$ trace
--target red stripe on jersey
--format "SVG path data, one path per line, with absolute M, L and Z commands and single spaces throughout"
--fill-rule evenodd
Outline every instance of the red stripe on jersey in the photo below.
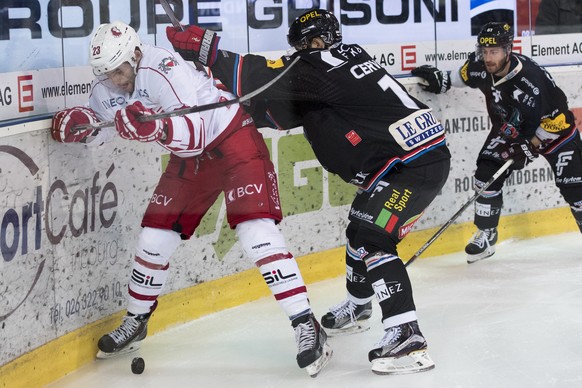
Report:
M 242 71 L 244 59 L 243 56 L 239 55 L 239 59 L 237 69 L 237 77 L 238 83 L 237 81 L 236 90 L 237 96 L 242 96 L 242 81 L 241 83 L 242 77 Z
M 163 72 L 161 72 L 156 69 L 148 67 L 140 67 L 139 70 L 150 70 L 161 76 L 168 84 L 177 100 L 184 106 L 186 106 L 182 100 L 180 99 L 172 84 L 168 79 Z
M 573 137 L 578 136 L 579 136 L 579 132 L 577 128 L 575 127 L 574 127 L 568 136 L 561 139 L 550 147 L 543 151 L 543 155 L 544 153 L 545 155 L 550 154 L 561 147 L 564 144 L 570 141 Z
M 196 137 L 195 134 L 195 125 L 189 117 L 185 116 L 183 118 L 185 121 L 189 131 L 190 135 L 189 143 L 187 149 L 188 150 L 202 150 L 204 147 L 205 129 L 203 124 L 203 120 L 201 120 L 201 126 L 199 132 L 200 136 L 197 144 L 194 143 Z
M 268 120 L 272 122 L 276 127 L 277 130 L 285 130 L 285 128 L 281 125 L 278 122 L 272 115 L 270 110 L 268 108 L 265 113 L 265 116 L 266 114 Z
M 445 136 L 443 135 L 428 143 L 416 149 L 412 152 L 401 157 L 396 157 L 389 159 L 385 165 L 375 174 L 369 182 L 367 186 L 357 186 L 367 191 L 376 184 L 378 179 L 382 176 L 391 168 L 398 162 L 406 162 L 407 160 L 414 159 L 415 157 L 433 147 L 440 145 L 441 143 L 445 143 Z

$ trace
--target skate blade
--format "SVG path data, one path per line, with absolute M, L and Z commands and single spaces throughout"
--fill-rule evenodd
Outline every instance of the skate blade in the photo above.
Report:
M 315 378 L 327 364 L 333 355 L 333 351 L 331 347 L 326 343 L 325 343 L 323 347 L 323 352 L 322 356 L 311 364 L 305 367 L 305 371 L 306 370 L 310 377 Z
M 141 341 L 137 341 L 132 343 L 126 347 L 116 352 L 107 353 L 100 350 L 98 352 L 96 356 L 97 359 L 107 359 L 115 357 L 119 355 L 125 354 L 133 352 L 137 350 L 141 347 Z
M 470 264 L 474 263 L 481 260 L 488 258 L 494 255 L 496 249 L 492 248 L 482 253 L 474 255 L 467 255 L 467 263 Z
M 368 320 L 364 320 L 362 321 L 357 321 L 356 324 L 345 328 L 336 329 L 328 328 L 324 328 L 326 332 L 329 337 L 333 337 L 349 335 L 364 332 L 370 329 L 370 324 Z
M 372 370 L 375 374 L 384 375 L 390 375 L 416 373 L 434 369 L 435 365 L 433 361 L 428 354 L 427 349 L 417 351 L 412 352 L 407 355 L 399 357 L 381 358 L 372 360 Z

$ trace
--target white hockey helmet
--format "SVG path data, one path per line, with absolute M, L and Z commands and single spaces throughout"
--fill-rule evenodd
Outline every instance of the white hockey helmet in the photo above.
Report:
M 103 75 L 115 69 L 127 61 L 135 69 L 137 66 L 137 61 L 135 55 L 135 49 L 142 47 L 140 39 L 135 30 L 130 26 L 120 21 L 115 21 L 111 23 L 101 24 L 97 29 L 91 41 L 90 48 L 90 63 L 93 69 L 94 75 Z

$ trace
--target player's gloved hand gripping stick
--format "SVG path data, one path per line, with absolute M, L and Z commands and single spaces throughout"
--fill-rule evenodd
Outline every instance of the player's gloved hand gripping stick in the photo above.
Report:
M 263 92 L 278 81 L 301 59 L 297 56 L 286 68 L 286 69 L 273 79 L 261 87 L 245 95 L 230 100 L 218 102 L 197 106 L 175 110 L 170 112 L 166 112 L 144 116 L 137 117 L 138 122 L 146 122 L 160 119 L 180 116 L 192 113 L 200 112 L 219 108 L 238 103 L 242 103 L 249 100 L 254 97 Z M 95 129 L 99 128 L 115 126 L 115 121 L 104 121 L 102 122 L 85 124 L 76 126 L 71 129 L 71 132 L 81 131 L 91 128 Z
M 184 28 L 174 13 L 167 0 L 159 0 L 166 14 L 174 27 L 184 32 Z M 188 60 L 192 60 L 198 70 L 205 72 L 203 65 L 210 65 L 207 63 L 199 63 L 198 58 L 194 59 L 187 58 L 180 52 L 184 59 Z M 216 41 L 213 47 L 216 52 L 219 40 L 219 36 L 218 38 L 214 32 L 214 37 Z
M 521 116 L 518 110 L 514 109 L 509 119 L 505 122 L 504 122 L 499 131 L 506 144 L 505 148 L 501 149 L 500 154 L 501 158 L 505 161 L 512 158 L 514 161 L 513 169 L 521 169 L 528 164 L 533 162 L 538 156 L 538 150 L 533 146 L 529 140 L 520 134 L 519 128 L 522 121 Z
M 467 202 L 433 235 L 405 264 L 405 266 L 408 266 L 414 262 L 436 239 L 459 217 L 480 195 L 504 173 L 512 165 L 514 161 L 512 159 L 508 159 L 499 169 Z
M 197 106 L 175 110 L 171 112 L 166 112 L 136 117 L 137 122 L 147 122 L 167 118 L 182 116 L 187 114 L 205 111 L 219 108 L 247 101 L 261 93 L 277 82 L 280 79 L 300 60 L 297 56 L 286 68 L 286 69 L 273 79 L 254 91 L 247 94 L 230 100 L 218 102 Z M 70 129 L 72 133 L 89 129 L 94 129 L 115 126 L 115 121 L 104 121 L 96 123 L 89 123 L 75 126 Z M 160 0 L 160 3 L 173 25 L 177 28 L 184 29 L 173 12 L 169 4 L 166 0 Z

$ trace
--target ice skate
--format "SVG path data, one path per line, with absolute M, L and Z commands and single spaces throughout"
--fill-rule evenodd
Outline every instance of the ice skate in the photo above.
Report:
M 140 348 L 141 342 L 147 335 L 147 323 L 151 314 L 135 315 L 129 314 L 124 317 L 121 325 L 116 329 L 108 334 L 102 336 L 98 342 L 99 351 L 96 358 L 105 359 L 121 354 L 132 352 Z
M 329 336 L 345 335 L 362 332 L 368 330 L 370 326 L 368 321 L 372 313 L 372 303 L 370 302 L 361 305 L 357 305 L 348 299 L 337 305 L 332 307 L 331 307 L 329 312 L 321 318 L 321 324 L 326 330 Z
M 473 236 L 465 248 L 465 252 L 467 253 L 467 263 L 471 264 L 475 262 L 492 256 L 495 252 L 495 247 L 498 237 L 497 228 L 489 228 L 491 229 L 478 230 Z
M 375 346 L 369 353 L 369 359 L 372 364 L 372 371 L 377 374 L 384 375 L 414 373 L 430 370 L 436 366 L 428 354 L 426 341 L 419 329 L 416 321 L 411 322 L 392 327 L 386 330 L 384 337 Z
M 327 336 L 325 332 L 311 313 L 297 318 L 291 322 L 295 330 L 295 336 L 298 348 L 297 361 L 300 368 L 304 368 L 311 377 L 316 377 L 329 361 L 333 352 L 331 348 L 327 343 Z

